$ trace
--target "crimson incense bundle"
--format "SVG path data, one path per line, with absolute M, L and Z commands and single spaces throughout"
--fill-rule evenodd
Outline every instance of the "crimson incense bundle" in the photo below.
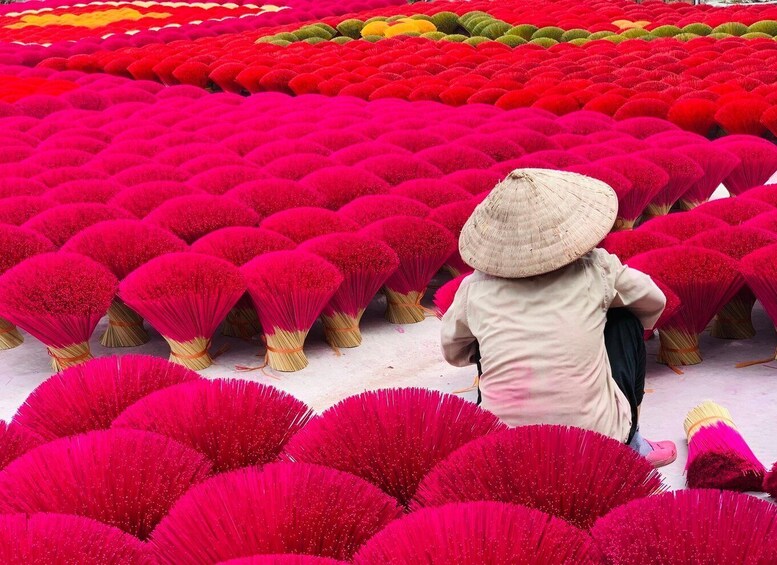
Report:
M 645 211 L 650 203 L 663 191 L 670 181 L 670 176 L 660 167 L 645 159 L 629 155 L 605 158 L 596 162 L 597 165 L 602 165 L 613 170 L 628 179 L 632 184 L 631 189 L 619 195 L 618 200 L 619 204 L 618 215 L 614 230 L 632 229 L 636 221 Z
M 743 193 L 748 189 L 766 183 L 777 170 L 777 151 L 772 142 L 759 138 L 747 136 L 736 136 L 729 139 L 724 139 L 716 141 L 721 147 L 738 158 L 740 162 L 722 182 L 732 194 L 737 195 Z
M 658 166 L 669 175 L 669 181 L 653 199 L 648 205 L 645 212 L 646 216 L 658 216 L 668 214 L 674 204 L 700 179 L 705 175 L 704 171 L 693 159 L 678 152 L 666 149 L 653 148 L 635 154 L 640 158 L 649 161 Z
M 323 168 L 313 172 L 301 179 L 301 184 L 315 190 L 323 197 L 325 206 L 332 210 L 336 210 L 351 201 L 362 196 L 388 193 L 390 188 L 389 184 L 381 178 L 359 167 L 352 167 L 336 166 L 338 167 Z
M 196 194 L 203 194 L 200 190 L 192 188 L 187 185 L 173 181 L 153 181 L 125 188 L 108 202 L 128 211 L 138 218 L 144 218 L 161 204 L 174 198 Z
M 736 260 L 716 251 L 685 245 L 652 250 L 634 257 L 628 262 L 630 266 L 649 275 L 665 284 L 680 298 L 683 306 L 667 323 L 659 333 L 661 344 L 657 360 L 671 366 L 696 364 L 702 361 L 698 338 L 712 319 L 739 291 L 744 283 Z
M 416 179 L 404 182 L 392 188 L 391 193 L 395 195 L 407 197 L 421 202 L 431 208 L 435 208 L 450 203 L 469 199 L 472 195 L 464 189 L 453 183 L 440 179 Z
M 304 207 L 299 207 L 278 212 L 267 218 L 261 223 L 261 227 L 281 234 L 297 243 L 322 235 L 341 232 L 352 232 L 358 230 L 360 226 L 355 222 L 336 212 L 324 208 Z
M 294 250 L 269 253 L 257 257 L 243 266 L 241 272 L 247 284 L 249 293 L 256 307 L 263 332 L 266 348 L 266 362 L 271 368 L 282 371 L 297 371 L 307 366 L 308 362 L 303 350 L 305 340 L 311 327 L 343 282 L 343 276 L 335 266 L 318 256 L 307 252 Z
M 35 255 L 16 265 L 0 276 L 0 316 L 28 332 L 45 344 L 51 357 L 53 370 L 57 371 L 82 362 L 91 358 L 89 339 L 97 324 L 107 311 L 116 291 L 117 279 L 107 268 L 88 258 L 77 254 L 60 252 Z
M 186 245 L 182 240 L 163 228 L 136 220 L 115 220 L 97 223 L 78 233 L 63 246 L 62 250 L 81 254 L 91 258 L 107 267 L 121 281 L 130 273 L 153 258 L 168 253 L 185 251 Z M 108 326 L 100 341 L 105 347 L 132 347 L 141 345 L 150 339 L 143 325 L 143 318 L 126 306 L 120 298 L 115 297 L 108 311 Z
M 236 199 L 255 211 L 261 218 L 265 218 L 283 210 L 306 206 L 315 207 L 324 206 L 324 197 L 314 189 L 291 180 L 274 178 L 255 180 L 239 185 L 227 192 L 226 196 Z
M 109 205 L 96 203 L 76 203 L 59 205 L 43 211 L 26 222 L 24 226 L 40 233 L 48 239 L 58 248 L 78 232 L 90 226 L 103 221 L 121 219 L 128 219 L 133 216 L 121 208 Z
M 625 263 L 632 257 L 650 250 L 673 246 L 679 244 L 679 240 L 671 236 L 658 232 L 641 229 L 636 230 L 612 232 L 606 236 L 599 246 L 619 258 L 622 263 Z
M 14 421 L 7 423 L 0 420 L 0 470 L 4 469 L 6 466 L 25 453 L 44 442 L 43 438 L 18 423 Z
M 98 179 L 84 179 L 77 181 L 72 181 L 61 184 L 47 191 L 45 196 L 61 204 L 90 202 L 106 204 L 125 187 L 121 185 L 108 180 Z
M 753 292 L 774 324 L 777 326 L 777 244 L 762 248 L 747 255 L 740 262 L 740 270 L 745 279 L 748 286 Z M 777 358 L 777 351 L 775 354 L 762 362 L 767 362 Z M 742 363 L 743 367 L 753 363 Z
M 119 296 L 131 308 L 140 314 L 165 338 L 171 349 L 170 360 L 195 370 L 207 368 L 213 363 L 209 351 L 212 336 L 218 326 L 246 289 L 237 267 L 225 260 L 196 253 L 170 253 L 153 259 L 130 274 L 121 282 Z
M 777 235 L 765 230 L 743 226 L 728 227 L 710 230 L 700 233 L 685 242 L 689 245 L 694 245 L 718 251 L 738 261 L 742 259 L 747 255 L 761 248 L 777 243 Z M 715 337 L 726 339 L 747 339 L 753 337 L 755 333 L 751 318 L 751 314 L 756 298 L 749 286 L 745 285 L 721 310 L 717 315 L 710 333 Z M 699 206 L 700 210 L 712 202 Z
M 773 498 L 777 498 L 777 463 L 775 463 L 767 474 L 764 480 L 763 489 L 766 492 Z
M 639 230 L 659 233 L 673 237 L 681 241 L 684 241 L 696 235 L 705 231 L 720 228 L 724 228 L 729 225 L 722 220 L 705 214 L 695 214 L 688 212 L 683 212 L 665 216 L 661 216 L 651 219 L 640 226 Z
M 339 233 L 316 237 L 301 244 L 298 249 L 318 255 L 336 267 L 344 278 L 342 283 L 322 312 L 322 318 L 326 340 L 334 347 L 355 347 L 361 344 L 362 338 L 359 326 L 364 311 L 378 291 L 399 266 L 399 260 L 392 248 L 383 242 L 357 233 Z
M 434 222 L 409 216 L 398 216 L 378 221 L 363 228 L 361 233 L 384 241 L 397 253 L 400 261 L 399 267 L 383 286 L 387 301 L 386 317 L 391 323 L 403 324 L 421 322 L 425 317 L 425 309 L 420 305 L 427 287 L 435 274 L 456 249 L 456 240 L 446 228 Z
M 768 184 L 751 188 L 739 195 L 743 199 L 756 200 L 767 203 L 774 207 L 777 207 L 777 185 L 772 184 Z
M 679 209 L 690 210 L 707 201 L 724 179 L 736 169 L 741 162 L 739 157 L 730 152 L 725 150 L 725 147 L 710 143 L 695 143 L 675 148 L 675 152 L 691 158 L 703 169 L 704 175 L 694 183 L 690 187 L 678 200 Z
M 56 206 L 56 202 L 46 197 L 38 196 L 17 196 L 13 197 L 0 198 L 0 223 L 20 226 L 34 216 L 50 208 Z
M 339 209 L 337 213 L 354 221 L 360 225 L 365 226 L 373 222 L 394 216 L 402 215 L 426 218 L 431 211 L 429 206 L 413 198 L 391 194 L 380 194 L 360 197 L 346 204 Z
M 754 217 L 743 224 L 744 226 L 767 230 L 773 233 L 777 233 L 777 211 L 772 212 L 767 212 Z
M 752 199 L 740 198 L 720 198 L 722 199 L 712 200 L 700 205 L 694 209 L 694 213 L 701 213 L 718 218 L 733 226 L 739 225 L 761 214 L 775 211 L 774 206 L 762 201 Z
M 461 285 L 464 280 L 471 273 L 466 273 L 447 282 L 436 291 L 433 298 L 433 302 L 436 308 L 438 318 L 442 318 L 450 308 Z
M 471 215 L 479 202 L 473 198 L 454 202 L 437 207 L 428 215 L 427 219 L 440 224 L 447 228 L 457 241 L 464 225 Z M 451 274 L 454 277 L 471 272 L 473 269 L 466 264 L 461 257 L 457 249 L 446 261 L 445 267 Z

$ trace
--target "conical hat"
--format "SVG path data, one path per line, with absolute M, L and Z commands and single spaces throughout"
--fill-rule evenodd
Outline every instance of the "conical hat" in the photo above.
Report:
M 495 187 L 483 202 L 479 204 L 462 229 L 459 240 L 459 250 L 464 262 L 475 269 L 497 277 L 510 278 L 521 278 L 547 273 L 569 264 L 592 250 L 612 228 L 617 214 L 618 204 L 615 192 L 604 182 L 576 173 L 544 169 L 516 169 Z

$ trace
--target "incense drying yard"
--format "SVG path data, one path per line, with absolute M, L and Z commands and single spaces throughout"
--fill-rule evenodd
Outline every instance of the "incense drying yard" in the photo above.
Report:
M 296 564 L 777 564 L 777 388 L 777 183 L 777 5 L 700 5 L 622 0 L 501 1 L 288 0 L 280 4 L 204 2 L 43 0 L 0 5 L 0 564 Z M 470 269 L 458 253 L 457 238 L 472 212 L 511 171 L 521 168 L 566 170 L 606 182 L 619 197 L 616 224 L 599 246 L 653 278 L 667 297 L 667 306 L 648 342 L 647 386 L 640 424 L 643 436 L 677 443 L 677 461 L 658 470 L 629 447 L 592 431 L 547 425 L 510 428 L 476 404 L 476 367 L 452 368 L 441 358 L 440 319 Z

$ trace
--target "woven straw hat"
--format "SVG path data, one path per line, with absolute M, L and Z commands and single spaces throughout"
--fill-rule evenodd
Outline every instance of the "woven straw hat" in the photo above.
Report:
M 593 249 L 611 229 L 617 214 L 618 204 L 615 192 L 604 182 L 576 173 L 543 169 L 516 169 L 495 187 L 484 201 L 478 205 L 462 229 L 459 240 L 459 251 L 464 261 L 473 268 L 491 275 L 506 278 L 520 278 L 544 274 L 560 268 L 578 259 Z

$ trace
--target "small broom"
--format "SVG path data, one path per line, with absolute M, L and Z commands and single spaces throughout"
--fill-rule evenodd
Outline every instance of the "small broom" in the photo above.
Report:
M 649 231 L 642 229 L 637 230 L 612 232 L 606 236 L 599 246 L 608 252 L 618 257 L 622 263 L 626 263 L 631 258 L 642 253 L 656 249 L 668 247 L 679 244 L 679 240 L 671 236 L 658 232 Z
M 427 205 L 415 199 L 404 196 L 390 194 L 386 195 L 375 195 L 360 197 L 339 208 L 338 213 L 354 221 L 360 225 L 365 226 L 376 221 L 395 216 L 402 215 L 426 218 L 432 210 Z
M 728 410 L 719 404 L 706 400 L 690 411 L 684 421 L 684 428 L 687 436 L 689 451 L 686 465 L 687 483 L 690 488 L 710 488 L 741 491 L 760 491 L 766 474 L 766 468 L 757 458 L 738 431 Z
M 281 371 L 297 371 L 307 366 L 308 362 L 303 350 L 305 340 L 310 329 L 343 281 L 343 277 L 335 266 L 316 255 L 301 250 L 272 252 L 262 255 L 247 263 L 240 270 L 247 284 L 249 293 L 256 307 L 263 331 L 266 348 L 265 362 L 272 368 Z
M 615 565 L 642 565 L 648 561 L 655 565 L 752 563 L 765 564 L 777 562 L 777 508 L 769 502 L 744 494 L 704 489 L 674 491 L 633 501 L 616 509 L 596 523 L 591 533 L 604 555 L 606 562 Z
M 187 246 L 182 240 L 166 230 L 157 226 L 136 220 L 114 220 L 97 223 L 80 232 L 63 245 L 62 250 L 84 255 L 106 266 L 121 281 L 130 273 L 155 257 L 168 253 L 184 251 Z M 104 347 L 133 347 L 141 345 L 149 341 L 149 337 L 143 325 L 143 319 L 131 309 L 127 307 L 119 297 L 115 297 L 108 311 L 108 327 L 99 340 Z
M 14 422 L 46 440 L 75 435 L 90 431 L 109 428 L 114 419 L 126 408 L 147 395 L 160 389 L 199 378 L 197 374 L 179 365 L 154 357 L 138 355 L 124 355 L 94 359 L 65 370 L 44 381 L 30 394 L 14 416 Z
M 709 143 L 695 143 L 675 148 L 675 152 L 691 158 L 704 170 L 704 175 L 692 185 L 679 199 L 677 205 L 682 210 L 690 210 L 707 201 L 723 181 L 740 163 L 739 157 L 730 152 L 726 151 L 724 147 Z
M 177 499 L 194 485 L 207 477 L 211 470 L 210 463 L 201 454 L 164 436 L 132 430 L 106 430 L 58 439 L 34 448 L 6 467 L 0 475 L 0 514 L 19 512 L 30 514 L 46 512 L 76 515 L 94 519 L 117 528 L 144 540 Z
M 625 444 L 592 431 L 556 425 L 535 425 L 519 427 L 473 440 L 451 454 L 432 469 L 419 486 L 412 509 L 451 503 L 486 500 L 526 505 L 565 520 L 582 529 L 589 529 L 598 518 L 626 502 L 661 492 L 664 488 L 661 477 L 649 462 Z
M 364 543 L 402 513 L 396 501 L 369 483 L 353 475 L 321 466 L 298 463 L 273 463 L 260 468 L 252 467 L 218 475 L 190 490 L 179 500 L 153 533 L 150 546 L 160 565 L 176 565 L 182 563 L 218 563 L 241 556 L 280 553 L 294 553 L 349 560 Z
M 747 255 L 740 262 L 740 271 L 744 277 L 747 284 L 761 303 L 773 324 L 777 327 L 777 244 L 762 248 Z M 762 360 L 739 363 L 736 367 L 743 367 L 770 362 L 777 359 L 777 351 L 768 358 Z
M 17 226 L 0 224 L 0 248 L 4 252 L 0 256 L 0 275 L 30 257 L 42 253 L 54 251 L 53 245 L 45 237 L 34 231 Z M 0 317 L 0 350 L 11 349 L 22 344 L 23 338 L 16 327 L 10 322 Z
M 315 237 L 333 233 L 357 231 L 360 227 L 357 223 L 338 213 L 324 208 L 300 207 L 278 212 L 262 221 L 261 227 L 278 233 L 290 239 L 298 244 Z
M 99 562 L 104 565 L 145 565 L 150 557 L 145 546 L 139 539 L 118 529 L 91 519 L 73 515 L 46 513 L 37 513 L 29 516 L 20 513 L 0 516 L 0 562 L 8 564 L 29 564 L 41 565 L 57 563 L 70 564 Z
M 170 253 L 153 259 L 130 274 L 121 282 L 119 296 L 131 308 L 140 314 L 165 338 L 171 349 L 170 360 L 194 370 L 202 370 L 213 364 L 209 349 L 212 335 L 246 289 L 237 267 L 222 259 L 194 253 Z
M 470 502 L 420 510 L 390 524 L 365 544 L 354 558 L 355 565 L 381 565 L 391 563 L 433 563 L 439 565 L 518 563 L 549 564 L 558 563 L 589 565 L 601 563 L 600 553 L 589 535 L 562 520 L 540 511 L 519 505 L 496 502 Z
M 0 315 L 30 333 L 46 345 L 55 372 L 92 358 L 89 344 L 89 339 L 97 324 L 107 311 L 114 296 L 118 280 L 110 271 L 100 264 L 82 255 L 61 252 L 39 254 L 25 260 L 5 272 L 0 278 Z
M 298 249 L 318 255 L 336 267 L 344 278 L 342 283 L 322 312 L 322 318 L 326 340 L 334 348 L 351 348 L 361 344 L 362 338 L 359 326 L 363 313 L 380 288 L 399 266 L 399 260 L 395 252 L 384 242 L 356 233 L 337 233 L 313 238 L 301 244 Z
M 666 324 L 659 333 L 661 344 L 657 360 L 670 366 L 698 364 L 702 359 L 699 349 L 699 336 L 713 318 L 739 291 L 744 283 L 736 261 L 719 252 L 699 247 L 682 245 L 650 251 L 633 257 L 629 262 L 629 266 L 650 275 L 670 288 L 680 299 L 683 306 Z
M 283 235 L 267 229 L 250 227 L 229 227 L 217 230 L 200 238 L 192 244 L 191 251 L 222 258 L 239 267 L 256 257 L 268 252 L 295 249 L 295 243 Z M 261 328 L 255 308 L 247 292 L 240 299 L 227 316 L 222 327 L 222 335 L 229 337 L 236 337 L 249 340 L 261 332 Z
M 58 248 L 65 244 L 73 235 L 90 226 L 102 221 L 132 218 L 131 214 L 122 209 L 110 205 L 94 203 L 76 203 L 59 205 L 42 212 L 25 222 L 24 226 L 43 235 L 48 239 Z
M 735 226 L 705 231 L 687 240 L 685 244 L 716 250 L 738 261 L 758 249 L 777 243 L 777 235 L 764 230 L 742 226 Z M 717 338 L 728 339 L 749 339 L 756 333 L 752 323 L 751 312 L 757 298 L 746 284 L 721 310 L 717 315 L 710 334 Z M 712 203 L 707 203 L 697 208 L 700 209 Z
M 287 442 L 306 424 L 312 413 L 304 403 L 275 388 L 239 380 L 197 380 L 161 389 L 139 400 L 123 411 L 113 423 L 113 428 L 130 428 L 165 435 L 202 453 L 212 462 L 214 474 L 238 468 L 265 464 L 276 460 Z
M 417 388 L 372 391 L 347 398 L 312 420 L 286 447 L 284 454 L 286 460 L 324 465 L 354 474 L 374 484 L 408 508 L 419 483 L 436 464 L 463 445 L 474 439 L 507 428 L 494 415 L 456 396 Z
M 427 218 L 429 220 L 438 223 L 448 229 L 457 241 L 464 225 L 471 215 L 479 202 L 474 198 L 469 198 L 466 200 L 459 201 L 437 207 L 431 212 Z M 473 269 L 463 261 L 457 249 L 447 260 L 444 266 L 453 277 L 457 277 L 462 274 L 470 273 Z
M 399 268 L 385 283 L 384 290 L 387 300 L 386 318 L 392 323 L 405 324 L 421 322 L 427 313 L 421 303 L 427 287 L 432 278 L 456 249 L 456 240 L 445 227 L 433 222 L 409 216 L 397 216 L 372 223 L 361 230 L 362 234 L 379 239 L 387 243 L 398 255 L 400 262 Z

